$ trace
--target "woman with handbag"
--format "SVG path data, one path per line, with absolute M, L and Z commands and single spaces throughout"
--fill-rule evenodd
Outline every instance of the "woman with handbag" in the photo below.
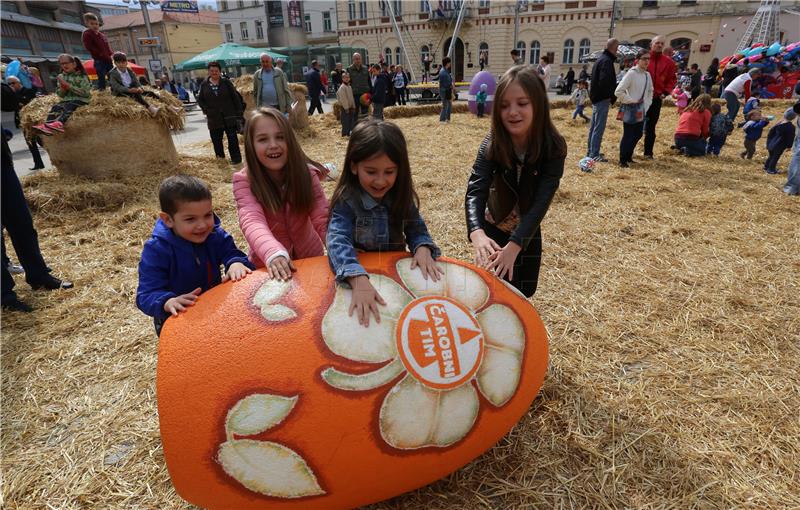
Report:
M 652 78 L 647 70 L 650 60 L 650 53 L 646 50 L 642 50 L 638 54 L 636 63 L 625 75 L 615 90 L 615 96 L 621 101 L 617 118 L 623 122 L 623 135 L 620 145 L 620 166 L 626 168 L 634 162 L 632 158 L 635 147 L 643 135 L 645 114 L 648 110 L 652 101 L 654 87 Z
M 221 76 L 221 67 L 218 62 L 212 61 L 207 66 L 209 76 L 202 82 L 197 98 L 198 104 L 207 118 L 207 124 L 215 153 L 218 158 L 226 158 L 223 146 L 223 134 L 227 135 L 229 155 L 233 164 L 240 164 L 242 159 L 237 136 L 243 125 L 244 102 L 240 95 L 231 81 Z

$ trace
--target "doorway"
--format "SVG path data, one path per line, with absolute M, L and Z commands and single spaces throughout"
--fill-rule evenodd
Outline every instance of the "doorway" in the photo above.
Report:
M 452 66 L 451 71 L 454 81 L 459 82 L 464 81 L 464 43 L 460 38 L 456 38 L 454 52 L 452 58 Z M 444 57 L 449 53 L 452 38 L 448 38 L 445 42 L 444 47 Z

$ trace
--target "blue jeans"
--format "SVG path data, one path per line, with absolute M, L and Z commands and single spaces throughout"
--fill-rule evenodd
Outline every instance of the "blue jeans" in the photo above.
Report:
M 98 90 L 102 90 L 106 88 L 106 79 L 107 75 L 114 67 L 112 62 L 103 62 L 95 59 L 94 64 L 95 70 L 98 78 L 95 85 Z
M 588 120 L 588 119 L 584 114 L 584 107 L 585 107 L 582 103 L 581 105 L 577 105 L 576 108 L 573 113 L 572 118 L 574 121 L 578 115 L 579 116 L 584 120 Z
M 680 149 L 685 148 L 687 155 L 692 157 L 699 156 L 704 156 L 706 153 L 706 143 L 702 138 L 693 136 L 676 136 L 674 138 L 676 147 Z
M 376 120 L 384 120 L 383 110 L 384 108 L 384 104 L 382 103 L 372 103 L 373 109 L 372 118 Z
M 726 141 L 727 135 L 721 136 L 710 136 L 707 143 L 706 148 L 706 154 L 713 154 L 719 156 L 720 152 Z
M 736 119 L 740 106 L 739 100 L 736 94 L 732 92 L 728 91 L 723 94 L 723 98 L 726 100 L 727 108 L 727 116 L 732 122 Z
M 591 158 L 595 158 L 599 157 L 601 144 L 606 124 L 610 103 L 610 99 L 606 99 L 593 104 L 593 109 L 589 131 L 587 156 Z
M 440 121 L 449 121 L 451 116 L 452 100 L 442 99 L 442 109 L 440 115 Z

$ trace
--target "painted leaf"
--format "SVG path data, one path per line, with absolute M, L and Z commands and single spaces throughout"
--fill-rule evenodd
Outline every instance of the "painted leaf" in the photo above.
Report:
M 278 498 L 297 498 L 325 494 L 318 482 L 316 476 L 302 457 L 292 450 L 282 445 L 273 442 L 244 439 L 227 441 L 219 447 L 218 459 L 225 472 L 251 491 Z
M 297 401 L 297 396 L 291 397 L 286 397 L 278 395 L 262 394 L 254 394 L 241 399 L 228 413 L 226 420 L 226 429 L 227 435 L 251 435 L 258 434 L 275 426 L 282 422 L 285 418 L 290 413 Z
M 331 367 L 324 370 L 321 375 L 326 382 L 331 386 L 339 389 L 351 391 L 363 391 L 373 389 L 386 384 L 403 372 L 404 368 L 401 360 L 398 358 L 377 370 L 362 374 L 352 374 L 340 371 Z
M 267 320 L 273 322 L 278 322 L 295 318 L 297 315 L 295 311 L 283 305 L 277 304 L 272 305 L 266 305 L 262 307 L 262 316 Z
M 525 349 L 525 331 L 521 321 L 513 310 L 503 305 L 493 304 L 476 316 L 485 334 L 486 349 L 483 361 L 477 375 L 478 388 L 485 397 L 496 406 L 502 406 L 512 398 L 518 387 L 521 374 L 523 353 Z
M 436 262 L 445 272 L 444 277 L 435 282 L 432 278 L 425 279 L 422 272 L 419 268 L 411 269 L 412 258 L 404 258 L 397 262 L 396 267 L 401 280 L 416 297 L 432 295 L 442 295 L 452 298 L 475 311 L 485 304 L 489 297 L 489 288 L 479 275 L 474 271 L 466 267 L 446 262 Z
M 267 279 L 256 293 L 253 299 L 254 304 L 263 307 L 264 305 L 273 303 L 282 297 L 289 289 L 292 283 L 291 280 L 282 281 L 277 279 Z

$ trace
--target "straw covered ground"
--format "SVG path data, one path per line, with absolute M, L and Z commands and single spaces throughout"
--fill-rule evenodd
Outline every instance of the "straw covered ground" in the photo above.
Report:
M 677 117 L 671 108 L 664 108 L 654 162 L 643 160 L 628 170 L 605 162 L 592 175 L 579 172 L 577 162 L 585 152 L 587 125 L 570 119 L 571 109 L 554 109 L 556 124 L 568 140 L 569 150 L 564 179 L 543 226 L 545 253 L 539 289 L 533 301 L 550 332 L 550 367 L 541 393 L 515 429 L 476 461 L 437 483 L 372 507 L 376 509 L 581 508 L 800 508 L 800 308 L 800 260 L 798 256 L 800 201 L 779 191 L 786 175 L 767 176 L 761 169 L 766 153 L 762 139 L 754 162 L 739 159 L 742 131 L 733 134 L 719 159 L 687 159 L 670 153 L 668 148 Z M 155 387 L 157 343 L 150 320 L 135 309 L 138 257 L 157 214 L 156 188 L 164 174 L 144 172 L 105 184 L 46 172 L 25 180 L 44 254 L 57 275 L 75 280 L 75 290 L 34 293 L 17 277 L 19 295 L 37 309 L 32 315 L 3 314 L 2 390 L 3 404 L 2 437 L 3 499 L 7 508 L 187 508 L 171 487 L 159 440 Z M 409 139 L 413 174 L 428 225 L 446 255 L 469 260 L 463 213 L 464 187 L 479 143 L 488 129 L 488 120 L 457 113 L 449 125 L 440 125 L 436 115 L 396 119 Z M 243 246 L 231 193 L 231 167 L 214 159 L 208 143 L 180 156 L 180 170 L 197 174 L 210 183 L 221 220 Z M 312 159 L 341 165 L 346 144 L 328 115 L 311 117 L 311 130 L 300 139 Z M 622 130 L 611 114 L 603 149 L 614 161 Z M 767 113 L 780 115 L 786 104 L 766 106 Z M 786 172 L 787 154 L 778 166 Z

